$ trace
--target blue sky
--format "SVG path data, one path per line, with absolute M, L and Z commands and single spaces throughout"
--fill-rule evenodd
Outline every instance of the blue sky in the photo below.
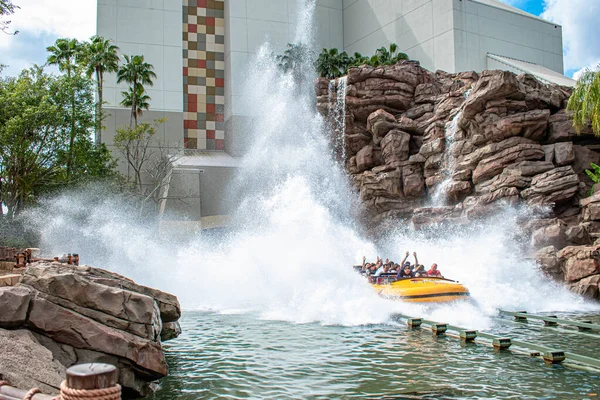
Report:
M 522 1 L 516 0 L 517 1 L 506 1 L 505 2 L 537 16 L 541 15 L 544 10 L 544 0 L 520 0 Z
M 600 36 L 597 32 L 597 25 L 600 18 L 600 0 L 500 0 L 506 3 L 556 23 L 562 26 L 563 37 L 564 66 L 566 75 L 577 77 L 579 72 L 586 68 L 594 68 L 600 64 Z
M 58 37 L 74 37 L 81 40 L 89 39 L 96 32 L 96 0 L 13 0 L 14 4 L 21 7 L 12 18 L 12 28 L 19 30 L 20 34 L 16 36 L 0 34 L 0 63 L 10 65 L 2 74 L 15 76 L 21 70 L 30 66 L 34 63 L 43 64 L 46 57 L 45 48 L 53 43 Z M 600 62 L 600 36 L 597 31 L 597 25 L 600 20 L 600 0 L 499 0 L 513 6 L 561 25 L 563 29 L 564 63 L 566 75 L 571 76 L 586 67 L 596 67 Z

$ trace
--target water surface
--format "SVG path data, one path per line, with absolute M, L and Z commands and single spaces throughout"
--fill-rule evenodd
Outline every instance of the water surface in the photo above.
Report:
M 316 323 L 299 324 L 261 319 L 252 314 L 223 314 L 208 312 L 186 312 L 181 321 L 184 334 L 165 345 L 171 375 L 163 380 L 161 388 L 152 398 L 163 400 L 171 399 L 252 398 L 268 399 L 281 398 L 409 398 L 438 399 L 449 398 L 560 399 L 587 398 L 599 392 L 599 373 L 558 365 L 546 365 L 538 359 L 508 351 L 498 352 L 483 344 L 463 344 L 452 337 L 435 337 L 425 329 L 413 330 L 400 323 L 353 326 L 328 326 Z M 587 349 L 589 356 L 599 356 L 600 335 L 579 336 L 576 332 L 562 338 L 554 328 L 542 328 L 540 324 L 516 324 L 507 319 L 496 323 L 492 331 L 508 333 L 513 337 L 542 339 L 548 344 L 563 344 L 573 339 L 578 350 Z

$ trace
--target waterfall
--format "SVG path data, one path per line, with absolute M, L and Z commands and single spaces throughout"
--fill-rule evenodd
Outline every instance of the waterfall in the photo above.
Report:
M 445 196 L 448 188 L 452 181 L 452 177 L 455 171 L 456 156 L 455 158 L 451 152 L 451 148 L 454 142 L 458 123 L 458 121 L 462 115 L 462 110 L 455 115 L 451 121 L 446 124 L 445 129 L 445 148 L 441 163 L 442 167 L 441 172 L 445 179 L 437 186 L 432 197 L 433 204 L 436 206 L 443 206 L 446 202 Z
M 333 136 L 333 150 L 339 160 L 343 163 L 345 162 L 345 127 L 346 109 L 345 105 L 346 101 L 346 97 L 347 77 L 342 77 L 330 81 L 328 89 L 329 91 L 329 114 L 331 127 L 331 131 Z
M 445 128 L 445 149 L 442 158 L 440 171 L 444 177 L 444 180 L 438 184 L 432 196 L 432 201 L 434 206 L 442 206 L 446 205 L 446 193 L 456 171 L 456 158 L 451 152 L 453 144 L 455 143 L 455 137 L 458 127 L 458 122 L 462 115 L 462 104 L 459 110 L 450 122 L 446 123 Z M 464 93 L 465 103 L 471 92 L 471 88 Z

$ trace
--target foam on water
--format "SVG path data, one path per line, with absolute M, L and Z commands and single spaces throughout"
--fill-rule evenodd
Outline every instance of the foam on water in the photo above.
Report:
M 252 117 L 252 126 L 245 133 L 250 146 L 231 190 L 242 199 L 234 215 L 232 230 L 219 236 L 200 235 L 184 242 L 156 236 L 153 229 L 132 217 L 136 211 L 119 205 L 117 199 L 104 195 L 96 188 L 67 193 L 49 200 L 30 215 L 42 237 L 42 247 L 50 254 L 79 251 L 85 263 L 114 270 L 138 281 L 176 294 L 186 310 L 214 310 L 226 313 L 253 312 L 266 319 L 352 325 L 384 322 L 395 312 L 426 317 L 480 329 L 490 325 L 497 308 L 564 311 L 597 308 L 540 276 L 533 262 L 523 258 L 517 238 L 512 234 L 519 229 L 518 211 L 511 210 L 478 226 L 456 227 L 449 231 L 418 233 L 405 229 L 390 233 L 381 248 L 365 239 L 356 221 L 358 198 L 350 189 L 345 173 L 332 155 L 324 121 L 316 112 L 312 80 L 315 76 L 309 59 L 301 83 L 290 74 L 282 74 L 276 67 L 270 46 L 266 43 L 258 52 L 247 75 L 242 104 L 245 114 Z M 406 250 L 418 252 L 420 262 L 427 265 L 436 261 L 444 274 L 467 284 L 477 304 L 443 306 L 435 309 L 383 300 L 350 266 L 359 263 L 364 254 L 373 261 L 377 255 L 399 261 Z M 301 14 L 296 43 L 312 44 L 311 23 L 315 1 L 309 1 Z

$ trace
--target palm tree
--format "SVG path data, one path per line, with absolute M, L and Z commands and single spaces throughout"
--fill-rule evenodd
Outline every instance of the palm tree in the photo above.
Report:
M 388 50 L 386 47 L 382 47 L 376 50 L 375 54 L 369 59 L 368 64 L 373 67 L 376 67 L 384 65 L 394 65 L 400 61 L 409 59 L 408 55 L 404 53 L 398 53 L 398 47 L 395 43 L 391 43 Z
M 50 46 L 46 49 L 50 54 L 47 59 L 48 65 L 57 65 L 60 72 L 66 72 L 69 81 L 71 81 L 73 71 L 76 67 L 76 61 L 81 55 L 82 46 L 76 39 L 58 38 L 53 46 Z M 75 89 L 73 89 L 71 99 L 71 130 L 69 148 L 67 162 L 67 182 L 69 182 L 71 174 L 73 157 L 74 143 L 76 135 L 75 96 Z
M 103 37 L 99 36 L 93 36 L 90 43 L 85 46 L 85 50 L 84 61 L 88 77 L 95 75 L 97 86 L 98 102 L 96 110 L 96 136 L 95 140 L 97 145 L 101 143 L 103 94 L 104 73 L 113 73 L 118 71 L 119 58 L 117 53 L 118 47 Z
M 597 71 L 586 69 L 578 80 L 575 88 L 568 102 L 567 109 L 573 113 L 573 124 L 577 132 L 581 134 L 581 130 L 590 124 L 595 136 L 600 137 L 600 64 Z
M 327 49 L 323 49 L 318 58 L 316 62 L 316 69 L 320 76 L 330 79 L 334 79 L 339 77 L 343 75 L 342 68 L 343 70 L 343 64 L 344 54 L 347 59 L 347 55 L 344 51 L 341 55 L 336 47 L 328 50 Z
M 156 77 L 156 75 L 153 71 L 153 66 L 145 61 L 143 55 L 136 55 L 130 56 L 124 55 L 125 63 L 119 69 L 117 73 L 117 83 L 126 82 L 131 85 L 132 100 L 131 103 L 131 110 L 130 127 L 133 127 L 134 120 L 137 128 L 137 100 L 138 86 L 143 85 L 148 85 L 153 86 L 153 81 Z
M 72 72 L 75 67 L 76 60 L 81 51 L 81 47 L 79 43 L 76 39 L 60 38 L 56 40 L 55 45 L 45 48 L 50 54 L 47 59 L 47 63 L 50 65 L 57 65 L 60 72 L 66 72 L 69 79 L 72 75 Z
M 136 116 L 143 116 L 143 110 L 148 110 L 150 105 L 151 98 L 147 95 L 143 86 L 138 84 L 137 91 L 135 98 L 136 104 Z M 133 89 L 130 87 L 128 91 L 121 92 L 123 96 L 123 99 L 120 104 L 124 107 L 132 107 L 134 99 L 133 93 Z
M 355 52 L 351 60 L 351 65 L 349 66 L 359 66 L 363 65 L 368 64 L 369 60 L 369 57 L 364 56 L 360 53 L 359 52 Z

